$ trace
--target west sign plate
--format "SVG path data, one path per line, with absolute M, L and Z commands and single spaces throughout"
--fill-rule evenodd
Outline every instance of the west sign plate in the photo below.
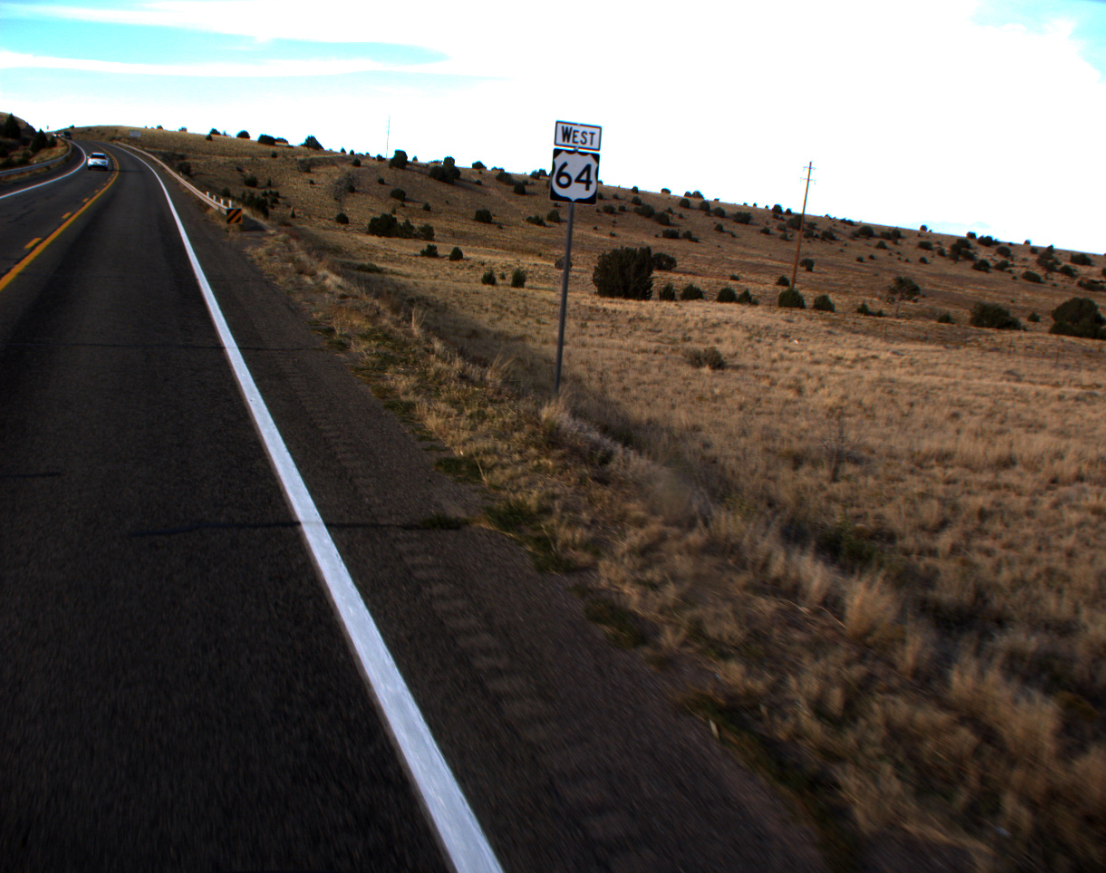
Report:
M 599 154 L 554 148 L 553 157 L 553 166 L 551 175 L 550 196 L 553 201 L 576 202 L 590 204 L 596 204 L 599 184 Z

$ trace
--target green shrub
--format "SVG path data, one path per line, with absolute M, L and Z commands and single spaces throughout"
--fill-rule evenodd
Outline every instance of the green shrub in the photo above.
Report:
M 863 225 L 856 231 L 856 235 L 861 238 L 869 239 L 875 236 L 875 231 L 871 226 Z
M 775 285 L 780 287 L 789 288 L 792 284 L 786 275 L 780 275 L 775 282 Z
M 1039 315 L 1035 311 L 1031 312 L 1027 318 L 1028 321 L 1032 323 L 1039 323 L 1041 319 Z
M 718 349 L 713 346 L 703 350 L 690 349 L 685 352 L 685 358 L 691 366 L 702 369 L 705 368 L 714 371 L 724 370 L 725 366 L 725 361 Z
M 689 282 L 680 292 L 680 299 L 684 301 L 699 300 L 704 299 L 704 293 L 701 288 Z
M 313 135 L 309 135 L 302 144 L 303 147 L 313 150 L 323 150 L 323 146 L 319 142 Z
M 676 240 L 680 238 L 680 230 L 673 228 L 666 228 L 662 233 L 662 238 Z
M 871 317 L 884 317 L 884 313 L 882 309 L 875 311 L 871 310 L 866 303 L 861 303 L 856 310 L 858 314 Z
M 980 258 L 972 264 L 972 269 L 981 272 L 990 272 L 991 266 L 990 262 L 984 258 Z
M 526 196 L 528 192 L 525 184 L 521 182 L 517 182 L 513 187 L 513 193 L 520 196 Z
M 461 178 L 461 171 L 456 167 L 454 158 L 446 156 L 440 165 L 436 164 L 430 168 L 428 174 L 431 179 L 437 181 L 451 185 L 457 180 Z
M 833 231 L 827 228 L 821 232 L 820 237 L 823 241 L 836 241 L 837 238 Z
M 739 211 L 734 214 L 733 219 L 735 223 L 745 225 L 751 224 L 752 218 L 752 213 L 747 211 Z
M 1065 264 L 1059 267 L 1059 271 L 1061 274 L 1070 278 L 1074 278 L 1076 274 L 1074 270 L 1070 265 Z
M 1051 314 L 1054 322 L 1049 331 L 1052 334 L 1063 335 L 1102 340 L 1106 338 L 1106 320 L 1099 311 L 1096 303 L 1088 298 L 1073 297 L 1056 307 Z
M 886 243 L 886 242 L 881 239 L 876 245 L 875 248 L 879 250 L 888 250 L 889 248 Z
M 726 228 L 720 223 L 715 223 L 714 228 L 715 232 L 724 233 Z
M 362 166 L 362 163 L 360 159 L 355 157 L 351 163 L 352 167 L 358 168 Z
M 638 215 L 647 218 L 652 218 L 655 214 L 655 208 L 648 204 L 642 204 L 634 207 L 633 212 Z
M 257 143 L 261 145 L 272 146 L 276 144 L 276 140 L 273 136 L 266 134 L 262 134 L 257 137 Z
M 737 303 L 737 293 L 731 286 L 725 286 L 719 290 L 717 297 L 717 302 L 724 303 Z
M 1027 269 L 1020 277 L 1024 280 L 1036 284 L 1042 283 L 1042 277 L 1037 273 Z
M 245 139 L 250 139 L 249 133 L 245 130 L 240 130 L 236 136 L 236 138 Z
M 1077 285 L 1080 289 L 1093 292 L 1106 292 L 1106 282 L 1100 280 L 1083 277 L 1078 280 Z
M 680 199 L 679 206 L 682 208 L 690 209 L 691 205 L 690 200 L 685 197 Z
M 546 221 L 552 224 L 557 224 L 561 223 L 560 211 L 554 208 L 546 215 Z
M 257 188 L 259 183 L 256 176 L 251 174 L 245 177 L 242 184 L 249 188 Z
M 830 297 L 825 294 L 823 294 L 816 297 L 812 304 L 812 309 L 818 311 L 831 312 L 835 312 L 835 307 Z
M 491 211 L 487 209 L 478 209 L 474 215 L 474 220 L 479 223 L 489 224 L 493 223 L 493 217 Z
M 803 259 L 799 262 L 799 266 L 803 267 L 807 272 L 812 272 L 814 267 L 814 260 L 808 257 Z
M 653 217 L 658 224 L 662 226 L 669 226 L 671 222 L 668 214 L 664 212 L 657 212 Z
M 533 216 L 528 216 L 525 221 L 539 227 L 547 227 L 545 220 L 539 215 L 535 215 Z
M 806 305 L 805 300 L 800 292 L 794 288 L 789 287 L 779 293 L 777 304 L 779 308 L 792 308 L 805 309 Z
M 486 165 L 481 161 L 477 160 L 471 165 L 473 169 L 482 170 L 486 169 Z
M 497 283 L 497 279 L 494 270 L 489 267 L 482 276 L 481 279 L 481 283 L 486 285 L 495 286 Z
M 640 197 L 635 195 L 635 196 L 631 198 L 631 204 L 635 206 L 639 206 L 643 204 L 643 202 Z
M 463 260 L 463 253 L 460 248 L 455 246 L 450 253 L 449 258 L 450 261 L 458 261 Z
M 367 232 L 371 235 L 389 238 L 397 238 L 412 239 L 416 237 L 417 233 L 416 229 L 408 219 L 401 223 L 391 213 L 385 213 L 369 220 Z
M 623 247 L 600 254 L 592 276 L 592 280 L 600 297 L 627 299 L 648 300 L 652 293 L 653 256 L 650 247 L 639 248 Z
M 21 131 L 19 123 L 13 113 L 9 113 L 4 125 L 3 130 L 1 135 L 7 139 L 13 139 L 17 140 L 21 138 Z
M 393 156 L 389 161 L 389 168 L 405 169 L 408 164 L 408 154 L 403 150 L 396 150 Z
M 658 296 L 659 299 L 663 301 L 677 301 L 677 293 L 673 284 L 668 282 L 661 290 Z
M 711 211 L 711 207 L 709 202 L 703 199 L 698 206 L 699 210 L 709 214 Z
M 522 269 L 517 267 L 512 271 L 511 282 L 511 288 L 520 288 L 524 287 L 527 280 L 527 273 Z
M 908 277 L 901 276 L 897 276 L 889 287 L 887 294 L 888 302 L 895 303 L 901 301 L 914 302 L 921 296 L 921 288 L 916 282 Z
M 675 257 L 665 253 L 657 252 L 652 254 L 652 266 L 655 271 L 665 272 L 674 270 L 677 266 L 677 261 Z
M 397 200 L 402 203 L 405 202 L 407 196 L 405 190 L 398 188 L 396 188 L 390 191 L 389 198 Z
M 759 305 L 759 301 L 754 297 L 751 294 L 748 288 L 745 288 L 737 297 L 735 302 L 746 305 Z
M 423 257 L 436 258 L 439 256 L 438 250 L 436 245 L 432 243 L 428 243 L 420 253 Z
M 503 184 L 512 186 L 516 184 L 516 181 L 510 173 L 502 169 L 496 176 L 496 181 L 503 183 Z
M 343 212 L 339 212 L 335 218 L 336 223 L 343 225 L 349 225 L 349 219 L 347 215 Z
M 1072 253 L 1070 260 L 1071 263 L 1077 266 L 1092 267 L 1094 264 L 1091 258 L 1085 253 Z
M 418 227 L 417 233 L 418 238 L 428 241 L 434 240 L 435 232 L 433 227 L 427 223 Z
M 1007 258 L 1012 257 L 1012 252 L 1010 248 L 1005 245 L 1000 245 L 996 248 L 996 252 L 1000 257 Z
M 937 323 L 944 324 L 956 324 L 954 319 L 950 312 L 944 311 L 939 315 L 937 319 Z
M 1013 316 L 1008 310 L 998 304 L 979 302 L 973 307 L 970 319 L 970 324 L 975 327 L 1003 330 L 1021 330 L 1022 326 L 1019 320 Z

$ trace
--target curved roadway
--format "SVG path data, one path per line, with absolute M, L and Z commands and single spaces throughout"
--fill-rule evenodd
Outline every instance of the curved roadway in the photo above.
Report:
M 121 148 L 81 144 L 113 155 L 118 175 L 81 171 L 21 195 L 0 187 L 0 317 L 0 862 L 4 870 L 447 870 L 449 866 L 370 697 L 232 375 L 159 185 L 150 170 Z M 434 473 L 431 457 L 306 329 L 301 316 L 171 181 L 171 194 L 254 378 L 361 593 L 504 870 L 819 870 L 810 835 L 790 821 L 773 797 L 720 752 L 703 729 L 665 707 L 662 688 L 633 655 L 615 651 L 584 621 L 563 580 L 534 573 L 524 553 L 489 531 L 426 529 L 425 518 L 478 513 L 479 497 Z

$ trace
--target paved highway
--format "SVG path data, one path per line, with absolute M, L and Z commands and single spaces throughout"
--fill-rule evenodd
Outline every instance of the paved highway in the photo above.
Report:
M 152 172 L 124 149 L 84 143 L 113 155 L 117 174 L 81 171 L 25 194 L 0 198 L 0 339 L 0 864 L 6 870 L 447 870 L 452 863 L 351 649 L 212 322 L 163 190 Z M 478 497 L 432 472 L 432 460 L 304 326 L 301 316 L 170 180 L 172 198 L 246 363 L 298 470 L 496 858 L 506 870 L 819 870 L 810 836 L 788 819 L 773 796 L 721 754 L 698 726 L 665 707 L 662 690 L 632 654 L 615 652 L 584 621 L 561 580 L 536 575 L 518 549 L 486 530 L 422 530 L 420 519 L 477 512 Z

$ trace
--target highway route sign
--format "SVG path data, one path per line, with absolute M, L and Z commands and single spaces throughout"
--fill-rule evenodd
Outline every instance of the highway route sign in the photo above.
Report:
M 598 153 L 559 149 L 554 149 L 550 189 L 550 196 L 552 201 L 572 202 L 592 204 L 596 203 L 599 186 L 599 157 Z

